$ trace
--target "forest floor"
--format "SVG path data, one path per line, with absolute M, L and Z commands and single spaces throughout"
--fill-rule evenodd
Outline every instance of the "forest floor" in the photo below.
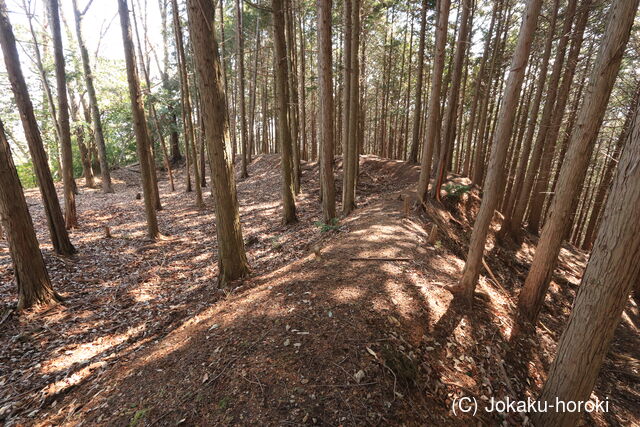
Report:
M 256 158 L 249 168 L 250 178 L 238 181 L 241 218 L 252 275 L 224 290 L 216 288 L 217 262 L 213 203 L 206 187 L 206 209 L 195 209 L 193 194 L 184 194 L 184 170 L 177 171 L 177 192 L 170 192 L 164 174 L 159 185 L 164 209 L 158 213 L 160 229 L 168 238 L 157 242 L 146 241 L 142 200 L 137 199 L 139 175 L 133 167 L 114 171 L 115 195 L 81 187 L 77 198 L 80 226 L 71 236 L 79 254 L 69 259 L 53 255 L 37 190 L 26 191 L 50 275 L 65 303 L 19 314 L 12 311 L 16 297 L 6 242 L 0 241 L 0 421 L 8 425 L 455 425 L 520 425 L 526 422 L 525 414 L 503 416 L 479 411 L 476 416 L 452 413 L 451 402 L 462 395 L 479 399 L 537 396 L 543 382 L 571 306 L 588 254 L 565 246 L 535 336 L 509 342 L 515 301 L 536 245 L 531 235 L 520 248 L 506 248 L 490 242 L 486 259 L 490 272 L 483 270 L 472 310 L 458 304 L 447 289 L 460 277 L 473 219 L 479 205 L 477 189 L 419 215 L 413 208 L 418 169 L 402 162 L 362 156 L 357 210 L 327 231 L 314 224 L 320 218 L 317 165 L 304 164 L 301 195 L 297 198 L 299 223 L 287 227 L 280 224 L 279 157 L 269 155 Z M 629 302 L 593 394 L 610 400 L 610 413 L 586 416 L 587 425 L 640 425 L 640 312 L 635 302 Z M 397 261 L 358 260 L 354 258 L 403 258 Z M 430 235 L 433 223 L 438 224 L 438 235 Z M 104 226 L 109 226 L 112 238 L 105 237 Z

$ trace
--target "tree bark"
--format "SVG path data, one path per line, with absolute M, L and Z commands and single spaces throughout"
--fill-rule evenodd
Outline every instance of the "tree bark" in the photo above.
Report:
M 333 166 L 334 134 L 334 108 L 332 66 L 332 29 L 331 22 L 332 0 L 317 0 L 318 17 L 317 15 L 318 47 L 319 104 L 320 138 L 322 142 L 320 164 L 322 200 L 323 219 L 326 224 L 336 217 L 335 198 L 335 190 Z
M 442 87 L 442 78 L 445 62 L 445 50 L 447 39 L 447 32 L 450 4 L 451 0 L 439 0 L 435 41 L 435 52 L 434 57 L 431 89 L 429 97 L 429 103 L 428 116 L 426 126 L 426 133 L 423 145 L 423 153 L 421 161 L 421 167 L 418 184 L 417 194 L 420 201 L 426 200 L 430 178 L 432 159 L 438 131 L 441 125 L 440 120 L 440 102 Z
M 640 204 L 640 114 L 636 113 L 631 130 L 624 148 L 604 213 L 603 222 L 579 288 L 567 326 L 559 342 L 556 358 L 552 364 L 539 401 L 550 403 L 559 399 L 563 401 L 585 401 L 589 398 L 603 361 L 606 355 L 630 293 L 640 277 L 640 226 L 640 217 L 636 209 Z M 532 418 L 535 425 L 567 427 L 576 425 L 580 416 L 579 412 L 546 411 L 533 414 Z M 621 0 L 612 6 L 610 24 L 621 26 L 621 31 L 630 31 L 627 22 L 632 22 L 638 4 L 638 0 Z M 613 47 L 620 58 L 623 51 L 618 48 L 625 43 L 609 44 L 614 41 L 611 33 L 607 31 L 607 38 L 601 53 L 607 50 L 607 46 Z M 589 110 L 590 103 L 586 102 L 584 110 Z M 559 184 L 564 184 L 562 173 Z
M 6 234 L 14 269 L 14 273 L 18 290 L 18 310 L 26 309 L 38 304 L 46 304 L 60 299 L 52 287 L 39 247 L 32 221 L 12 157 L 9 144 L 7 140 L 2 122 L 0 120 L 0 183 L 0 222 Z M 0 3 L 0 9 L 5 5 Z
M 617 0 L 611 7 L 606 31 L 593 68 L 583 105 L 578 115 L 577 123 L 570 142 L 566 160 L 561 169 L 555 196 L 549 211 L 550 215 L 542 231 L 531 267 L 518 301 L 519 324 L 529 326 L 534 325 L 543 302 L 557 259 L 566 230 L 571 221 L 571 215 L 580 185 L 584 180 L 589 160 L 593 150 L 615 79 L 618 73 L 638 5 L 638 0 Z
M 511 63 L 508 78 L 503 96 L 503 103 L 498 120 L 495 136 L 492 146 L 486 183 L 484 188 L 481 206 L 476 219 L 469 246 L 469 251 L 460 282 L 457 290 L 466 301 L 471 302 L 481 267 L 486 239 L 492 217 L 500 199 L 504 186 L 504 173 L 503 168 L 511 136 L 516 110 L 524 77 L 532 41 L 543 0 L 529 0 L 524 12 L 516 46 Z
M 275 73 L 276 99 L 278 111 L 278 138 L 280 142 L 282 179 L 283 215 L 283 222 L 288 225 L 297 221 L 294 194 L 294 186 L 291 131 L 289 123 L 289 111 L 288 76 L 287 53 L 285 34 L 284 0 L 272 0 L 274 50 L 275 60 Z
M 61 149 L 62 171 L 65 206 L 65 225 L 67 229 L 76 228 L 78 224 L 76 205 L 75 201 L 73 167 L 73 159 L 71 143 L 71 137 L 65 66 L 65 61 L 62 42 L 62 37 L 57 0 L 48 0 L 48 6 L 54 49 L 57 88 L 58 110 L 58 126 Z
M 216 200 L 216 226 L 218 249 L 218 264 L 219 270 L 218 283 L 225 287 L 229 282 L 246 276 L 249 271 L 244 245 L 239 215 L 239 210 L 233 166 L 231 159 L 232 152 L 230 142 L 227 109 L 225 98 L 222 73 L 217 41 L 215 35 L 213 14 L 204 14 L 199 0 L 187 0 L 187 7 L 189 26 L 195 60 L 198 86 L 201 98 L 202 123 L 207 144 L 211 171 L 214 176 L 213 183 Z
M 0 0 L 0 42 L 3 52 L 5 65 L 20 115 L 25 135 L 29 148 L 42 198 L 51 238 L 54 249 L 59 255 L 72 255 L 76 251 L 69 238 L 53 181 L 51 175 L 41 136 L 35 116 L 25 80 L 22 72 L 15 39 L 9 18 L 5 0 Z
M 148 237 L 153 240 L 160 237 L 155 209 L 155 204 L 149 147 L 150 143 L 142 99 L 131 30 L 127 0 L 118 0 L 118 7 L 120 18 L 127 75 L 137 149 L 139 159 L 142 182 Z

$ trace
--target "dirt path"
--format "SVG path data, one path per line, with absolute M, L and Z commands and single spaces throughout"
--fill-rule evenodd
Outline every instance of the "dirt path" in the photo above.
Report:
M 550 297 L 557 302 L 542 315 L 548 331 L 540 331 L 538 346 L 509 345 L 514 284 L 520 283 L 520 263 L 525 270 L 530 257 L 529 247 L 510 255 L 495 247 L 487 258 L 501 284 L 482 278 L 473 311 L 458 307 L 445 287 L 454 284 L 464 263 L 461 258 L 474 207 L 469 203 L 451 217 L 444 210 L 439 220 L 450 229 L 430 245 L 427 241 L 432 217 L 405 216 L 403 199 L 408 196 L 417 175 L 417 168 L 368 156 L 363 157 L 358 209 L 333 230 L 322 233 L 312 222 L 318 217 L 316 168 L 307 166 L 303 176 L 304 193 L 298 199 L 299 224 L 287 228 L 279 224 L 277 158 L 267 156 L 251 164 L 250 179 L 238 183 L 241 213 L 253 274 L 229 292 L 215 290 L 215 236 L 210 210 L 199 214 L 183 194 L 170 195 L 160 216 L 163 226 L 174 238 L 153 245 L 137 240 L 144 232 L 143 222 L 132 221 L 131 199 L 137 187 L 124 187 L 109 217 L 119 238 L 100 239 L 100 227 L 105 217 L 103 197 L 97 195 L 85 226 L 80 259 L 69 265 L 49 255 L 54 278 L 70 298 L 70 305 L 18 320 L 13 317 L 4 325 L 2 340 L 14 345 L 0 353 L 0 368 L 6 369 L 13 356 L 21 370 L 6 376 L 15 396 L 35 379 L 35 392 L 26 393 L 9 421 L 40 425 L 283 425 L 462 425 L 472 423 L 498 424 L 502 417 L 455 417 L 450 410 L 452 399 L 464 395 L 483 396 L 536 395 L 564 321 L 584 257 L 563 250 L 563 286 L 554 283 Z M 638 391 L 624 390 L 614 395 L 623 405 L 613 420 L 640 419 L 633 410 Z M 615 343 L 617 354 L 637 359 L 637 334 L 624 330 Z M 609 371 L 633 372 L 633 362 L 612 359 Z M 621 379 L 605 375 L 598 393 L 607 393 Z M 96 263 L 94 248 L 108 252 L 107 263 Z M 405 261 L 368 261 L 351 259 L 353 258 L 409 258 Z M 505 420 L 516 425 L 525 420 L 515 415 Z M 606 419 L 591 419 L 599 425 Z

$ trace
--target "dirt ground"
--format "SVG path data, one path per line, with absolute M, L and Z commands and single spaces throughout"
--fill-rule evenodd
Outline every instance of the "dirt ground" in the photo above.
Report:
M 543 384 L 588 256 L 572 247 L 564 247 L 535 336 L 510 342 L 514 304 L 535 248 L 533 235 L 520 247 L 502 247 L 491 240 L 486 258 L 491 273 L 483 269 L 473 309 L 458 305 L 447 288 L 459 278 L 479 198 L 477 189 L 419 214 L 414 208 L 417 167 L 372 156 L 362 156 L 357 209 L 333 227 L 321 229 L 317 164 L 305 164 L 297 203 L 299 223 L 284 227 L 280 220 L 278 156 L 268 155 L 256 158 L 249 168 L 250 178 L 238 181 L 241 218 L 252 275 L 224 290 L 216 287 L 217 264 L 213 201 L 206 186 L 206 209 L 196 210 L 193 195 L 184 193 L 184 170 L 176 171 L 177 192 L 170 192 L 166 177 L 161 175 L 160 190 L 164 209 L 158 212 L 160 229 L 168 238 L 157 242 L 145 241 L 143 204 L 137 199 L 139 175 L 133 167 L 114 171 L 116 193 L 107 195 L 81 186 L 77 199 L 80 225 L 71 235 L 79 254 L 70 259 L 53 255 L 37 189 L 26 192 L 52 282 L 65 303 L 16 315 L 13 276 L 6 242 L 0 242 L 0 422 L 9 425 L 345 425 L 526 425 L 526 415 L 498 416 L 481 411 L 475 416 L 451 412 L 453 399 L 469 395 L 484 403 L 490 399 L 536 397 Z M 584 417 L 585 425 L 640 425 L 640 312 L 635 302 L 629 301 L 593 395 L 609 399 L 611 412 Z M 105 237 L 104 226 L 109 226 L 112 238 Z M 464 178 L 450 177 L 455 183 L 465 183 Z M 430 234 L 434 223 L 439 232 Z

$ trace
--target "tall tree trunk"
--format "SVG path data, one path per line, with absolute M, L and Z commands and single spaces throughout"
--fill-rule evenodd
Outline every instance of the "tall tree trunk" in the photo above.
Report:
M 85 44 L 81 28 L 82 24 L 82 18 L 87 8 L 82 12 L 78 9 L 77 0 L 72 0 L 74 11 L 76 34 L 79 46 L 83 68 L 85 83 L 90 105 L 93 127 L 94 136 L 98 151 L 100 166 L 102 189 L 104 193 L 112 193 L 113 191 L 107 157 L 106 147 L 100 112 L 98 105 L 88 51 Z M 90 2 L 87 7 L 91 4 Z
M 566 402 L 588 400 L 631 291 L 640 281 L 640 265 L 637 261 L 640 254 L 640 217 L 636 209 L 640 204 L 640 114 L 636 113 L 631 132 L 627 138 L 603 217 L 603 222 L 579 288 L 567 326 L 559 342 L 556 356 L 539 400 L 543 402 L 554 402 L 558 399 Z M 567 427 L 576 425 L 580 416 L 579 412 L 546 411 L 533 414 L 534 425 Z M 621 26 L 620 30 L 628 32 L 627 22 L 632 22 L 638 4 L 638 0 L 620 0 L 613 5 L 610 14 L 610 26 Z M 615 56 L 606 56 L 611 60 L 616 56 L 620 58 L 623 51 L 618 48 L 626 43 L 608 44 L 613 41 L 613 35 L 608 30 L 602 54 L 610 46 L 616 50 Z M 561 173 L 560 187 L 564 181 Z M 591 103 L 585 103 L 586 111 Z
M 24 131 L 28 144 L 42 198 L 51 238 L 54 249 L 59 255 L 72 255 L 76 251 L 69 238 L 53 181 L 51 175 L 41 136 L 35 116 L 25 80 L 22 72 L 15 39 L 9 18 L 5 0 L 0 0 L 0 42 L 3 52 L 5 65 L 14 95 L 15 101 L 19 111 Z
M 560 129 L 578 61 L 578 57 L 582 46 L 583 36 L 587 18 L 583 18 L 582 22 L 578 22 L 569 54 L 563 68 L 562 82 L 557 90 L 556 100 L 546 133 L 542 158 L 531 199 L 528 223 L 527 227 L 530 232 L 537 233 L 542 217 L 543 206 L 551 177 L 551 168 Z M 565 46 L 570 36 L 570 30 L 573 22 L 576 9 L 576 0 L 572 0 L 569 4 L 567 9 L 564 24 L 562 29 L 563 33 L 561 41 L 562 50 L 566 50 Z M 584 1 L 581 6 L 589 9 L 590 1 Z M 562 62 L 557 56 L 556 61 Z
M 319 111 L 321 151 L 320 165 L 323 219 L 325 223 L 329 223 L 336 216 L 335 199 L 335 189 L 333 167 L 334 135 L 333 131 L 334 125 L 334 107 L 332 73 L 332 29 L 331 22 L 332 0 L 317 0 L 318 62 L 319 90 Z
M 432 191 L 432 195 L 435 199 L 440 200 L 440 191 L 448 169 L 450 151 L 456 136 L 455 132 L 456 128 L 458 105 L 460 98 L 460 90 L 462 74 L 464 62 L 463 62 L 468 43 L 469 31 L 470 24 L 469 19 L 471 7 L 471 0 L 462 0 L 462 9 L 461 20 L 452 72 L 452 79 L 450 91 L 444 118 L 444 127 L 445 129 L 439 161 L 436 167 L 436 176 L 434 185 Z
M 48 0 L 48 10 L 51 23 L 51 28 L 54 47 L 54 52 L 56 75 L 58 107 L 58 124 L 59 140 L 61 147 L 62 172 L 65 203 L 65 225 L 67 229 L 76 228 L 78 223 L 74 189 L 73 161 L 69 115 L 69 108 L 67 94 L 67 88 L 65 66 L 65 61 L 62 42 L 62 37 L 57 0 Z
M 24 195 L 11 154 L 10 146 L 6 137 L 3 125 L 0 120 L 0 183 L 0 222 L 5 232 L 11 255 L 19 296 L 17 306 L 18 310 L 26 309 L 38 304 L 46 304 L 60 299 L 53 289 L 41 254 L 31 218 Z M 0 8 L 5 6 L 1 2 Z
M 196 191 L 196 206 L 201 209 L 204 205 L 202 194 L 202 188 L 198 169 L 196 149 L 195 148 L 195 133 L 193 125 L 192 108 L 190 97 L 190 89 L 187 69 L 187 65 L 179 14 L 177 0 L 172 0 L 172 6 L 176 47 L 178 55 L 178 64 L 181 81 L 181 96 L 183 104 L 184 123 L 183 124 L 184 129 L 185 151 L 187 154 L 187 162 L 193 166 L 194 174 L 194 180 Z
M 529 0 L 524 12 L 516 46 L 512 59 L 508 78 L 503 96 L 503 103 L 498 120 L 495 136 L 492 146 L 486 183 L 484 188 L 481 206 L 476 219 L 469 246 L 469 251 L 458 289 L 465 300 L 471 302 L 481 267 L 486 239 L 490 223 L 504 187 L 504 173 L 503 168 L 513 127 L 516 110 L 524 77 L 532 41 L 543 0 Z
M 561 35 L 557 48 L 552 71 L 549 78 L 548 87 L 552 89 L 546 91 L 546 97 L 531 156 L 531 160 L 527 169 L 517 201 L 514 206 L 514 210 L 509 223 L 505 231 L 510 233 L 513 238 L 519 238 L 521 227 L 533 187 L 535 183 L 535 178 L 539 170 L 544 153 L 546 137 L 551 123 L 557 93 L 557 89 L 563 67 L 567 44 L 569 36 L 568 30 Z M 576 0 L 569 0 L 568 12 L 563 25 L 563 30 L 567 30 L 567 22 L 569 22 L 569 29 L 573 18 L 574 12 L 576 8 Z M 583 12 L 588 14 L 588 8 Z
M 431 90 L 429 97 L 428 120 L 426 124 L 426 133 L 423 148 L 423 153 L 421 161 L 421 167 L 417 190 L 417 194 L 420 201 L 426 200 L 430 178 L 432 159 L 438 131 L 441 125 L 440 120 L 440 102 L 442 86 L 442 78 L 445 62 L 445 50 L 447 39 L 447 32 L 450 4 L 451 0 L 439 0 L 435 41 L 435 52 L 434 57 Z
M 295 34 L 293 14 L 292 0 L 285 0 L 285 35 L 287 55 L 287 67 L 289 103 L 289 124 L 291 129 L 292 153 L 292 163 L 294 191 L 296 195 L 300 193 L 300 183 L 301 171 L 300 164 L 299 123 L 298 108 L 299 102 L 298 93 L 295 40 L 296 40 Z
M 231 158 L 231 149 L 222 74 L 217 41 L 215 36 L 213 14 L 204 14 L 199 0 L 187 0 L 187 7 L 190 32 L 198 77 L 197 81 L 201 98 L 203 125 L 209 155 L 210 167 L 214 174 L 213 185 L 215 189 L 216 201 L 216 229 L 219 252 L 218 257 L 219 276 L 218 281 L 221 286 L 226 286 L 229 282 L 246 276 L 249 271 L 242 234 L 234 173 Z
M 534 325 L 544 299 L 557 259 L 566 230 L 571 220 L 571 214 L 580 184 L 584 181 L 589 160 L 593 150 L 611 92 L 630 33 L 631 28 L 638 5 L 638 0 L 617 0 L 610 9 L 607 27 L 590 79 L 583 106 L 579 112 L 575 130 L 573 131 L 567 154 L 567 158 L 561 169 L 555 196 L 549 211 L 550 215 L 544 227 L 536 249 L 533 261 L 518 301 L 519 323 L 529 326 Z
M 557 19 L 559 2 L 556 0 L 554 4 L 552 16 L 547 34 L 540 70 L 538 73 L 536 92 L 529 115 L 529 119 L 514 179 L 513 188 L 521 189 L 524 181 L 536 127 L 543 94 L 545 93 L 545 87 L 549 62 L 555 33 L 555 27 Z M 499 235 L 501 237 L 513 234 L 512 212 L 519 196 L 522 193 L 519 190 L 511 193 L 503 213 L 504 218 Z
M 342 203 L 343 215 L 348 215 L 355 207 L 355 199 L 357 179 L 356 178 L 358 157 L 357 150 L 357 144 L 359 113 L 359 63 L 358 56 L 360 25 L 359 21 L 360 7 L 360 0 L 347 0 L 351 6 L 345 8 L 345 20 L 349 20 L 350 31 L 345 33 L 345 37 L 349 34 L 349 39 L 345 38 L 345 45 L 350 47 L 344 51 L 350 56 L 345 56 L 348 72 L 344 76 L 350 79 L 348 87 L 349 94 L 345 108 L 348 118 L 345 123 L 345 139 L 343 143 L 343 186 Z M 347 9 L 349 14 L 347 18 Z
M 160 237 L 155 209 L 155 201 L 149 145 L 151 144 L 148 133 L 140 86 L 129 17 L 129 12 L 126 0 L 118 0 L 118 7 L 120 19 L 129 90 L 137 149 L 141 173 L 148 237 L 153 240 Z
M 289 122 L 289 105 L 287 52 L 285 34 L 284 0 L 272 0 L 274 53 L 275 57 L 275 73 L 276 99 L 278 111 L 278 138 L 280 142 L 281 158 L 282 180 L 283 214 L 283 222 L 288 225 L 297 221 L 294 194 L 294 183 L 292 153 L 293 149 L 292 145 L 291 130 Z
M 418 51 L 418 65 L 416 73 L 415 101 L 414 105 L 413 125 L 411 140 L 411 145 L 408 160 L 409 163 L 417 163 L 422 111 L 422 92 L 424 68 L 424 59 L 426 31 L 426 27 L 428 0 L 423 0 L 421 10 L 421 21 Z
M 240 144 L 242 160 L 241 167 L 241 177 L 244 178 L 248 177 L 247 165 L 248 155 L 247 157 L 248 140 L 245 96 L 245 91 L 244 48 L 243 19 L 242 2 L 239 0 L 235 0 L 236 18 L 236 54 L 237 76 L 239 88 L 238 101 L 240 109 L 239 115 L 240 125 Z

